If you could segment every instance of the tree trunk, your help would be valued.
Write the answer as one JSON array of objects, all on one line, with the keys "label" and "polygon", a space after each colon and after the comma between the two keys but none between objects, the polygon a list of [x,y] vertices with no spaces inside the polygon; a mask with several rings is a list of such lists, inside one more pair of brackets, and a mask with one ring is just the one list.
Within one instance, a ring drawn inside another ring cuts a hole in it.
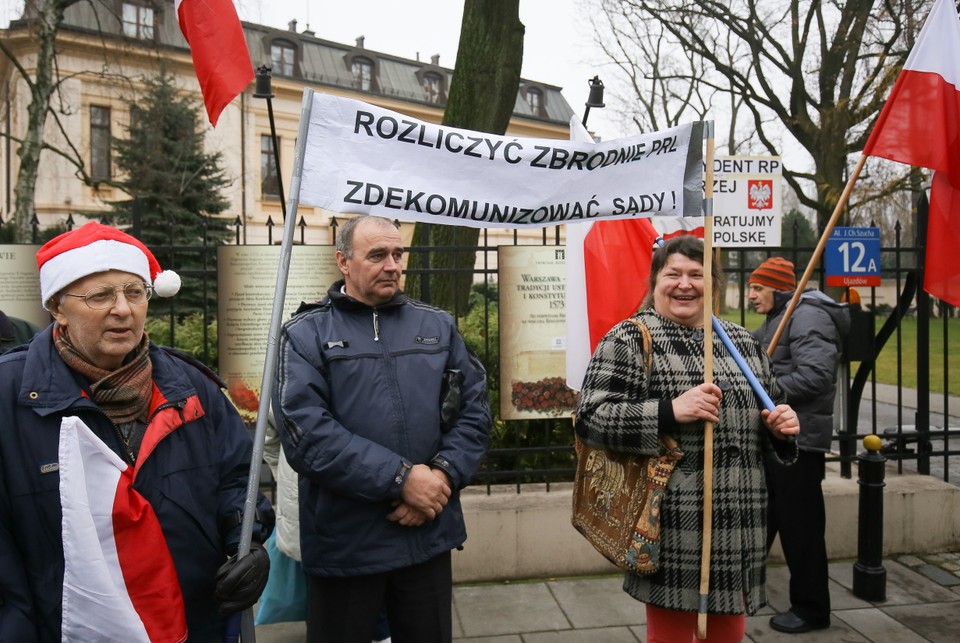
[{"label": "tree trunk", "polygon": [[25,78],[31,93],[31,101],[28,107],[27,130],[17,152],[20,162],[15,189],[15,205],[14,216],[16,240],[21,243],[31,241],[35,208],[35,192],[38,169],[43,148],[45,125],[51,97],[55,90],[57,81],[54,77],[55,43],[59,27],[63,20],[64,10],[78,0],[46,0],[38,4],[36,17],[31,19],[37,39],[37,53],[35,79]]},{"label": "tree trunk", "polygon": [[[523,51],[524,26],[519,19],[519,0],[465,0],[458,54],[443,121],[443,125],[502,135],[506,132],[517,99]],[[428,299],[430,303],[458,314],[466,311],[468,298],[473,279],[472,269],[475,264],[479,229],[467,227],[418,223],[416,227],[412,245],[439,247],[439,251],[423,253],[410,259],[411,268],[429,267],[431,273],[422,275],[408,274],[406,288],[412,295]]]}]

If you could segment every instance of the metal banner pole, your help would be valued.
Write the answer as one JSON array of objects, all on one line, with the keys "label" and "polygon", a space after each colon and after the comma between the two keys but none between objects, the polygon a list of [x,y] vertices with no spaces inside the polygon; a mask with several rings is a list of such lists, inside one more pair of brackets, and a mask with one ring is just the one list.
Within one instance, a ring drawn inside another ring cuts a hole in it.
[{"label": "metal banner pole", "polygon": [[[303,95],[300,122],[295,153],[295,158],[288,200],[289,210],[284,222],[284,230],[278,267],[274,303],[270,323],[254,440],[247,491],[241,528],[238,556],[242,556],[249,552],[256,509],[256,502],[259,490],[260,474],[267,421],[277,359],[279,333],[281,324],[298,208],[302,169],[313,104],[313,90],[305,87]],[[246,643],[255,643],[255,635],[252,608],[243,612],[241,627],[241,642]]]}]

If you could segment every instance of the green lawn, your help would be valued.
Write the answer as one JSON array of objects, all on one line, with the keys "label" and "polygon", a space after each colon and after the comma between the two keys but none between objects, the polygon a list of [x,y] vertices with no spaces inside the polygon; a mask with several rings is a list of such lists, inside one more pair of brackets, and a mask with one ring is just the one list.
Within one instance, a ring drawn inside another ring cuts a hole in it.
[{"label": "green lawn", "polygon": [[[943,321],[939,319],[932,319],[930,325],[930,386],[932,391],[943,392],[944,388],[943,377],[945,358],[949,363],[950,394],[960,396],[960,319],[948,319],[948,345],[946,353],[943,347]],[[900,342],[903,348],[900,352],[903,386],[909,388],[915,388],[917,380],[916,356],[917,352],[917,323],[915,318],[907,318],[901,321],[900,332]],[[895,332],[883,348],[877,361],[876,374],[878,383],[897,384],[897,336]],[[744,325],[751,330],[756,328],[762,323],[762,317],[751,310],[746,313]],[[740,323],[740,311],[735,310],[723,313],[722,318]],[[884,324],[886,317],[878,317],[876,321],[877,331]],[[852,373],[856,371],[859,363],[853,363],[851,369]]]}]

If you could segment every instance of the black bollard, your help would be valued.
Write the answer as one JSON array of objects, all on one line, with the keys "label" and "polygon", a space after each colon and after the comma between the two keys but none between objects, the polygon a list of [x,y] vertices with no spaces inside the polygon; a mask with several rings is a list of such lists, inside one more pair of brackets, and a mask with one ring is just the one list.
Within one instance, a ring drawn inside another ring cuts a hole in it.
[{"label": "black bollard", "polygon": [[880,452],[882,442],[877,435],[869,435],[863,441],[867,451],[858,455],[859,511],[858,530],[858,558],[853,568],[853,594],[859,598],[873,602],[881,602],[886,600],[886,572],[882,565],[883,543],[883,494],[885,466],[886,459]]}]

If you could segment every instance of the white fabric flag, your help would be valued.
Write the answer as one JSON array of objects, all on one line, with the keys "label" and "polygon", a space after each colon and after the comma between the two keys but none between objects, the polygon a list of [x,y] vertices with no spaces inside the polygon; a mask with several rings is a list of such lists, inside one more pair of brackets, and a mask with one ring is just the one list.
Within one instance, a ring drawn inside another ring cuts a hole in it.
[{"label": "white fabric flag", "polygon": [[187,634],[185,612],[175,569],[159,524],[151,507],[132,487],[132,470],[95,435],[77,416],[62,419],[59,448],[59,464],[64,570],[62,605],[62,641],[134,642],[185,641]]}]

